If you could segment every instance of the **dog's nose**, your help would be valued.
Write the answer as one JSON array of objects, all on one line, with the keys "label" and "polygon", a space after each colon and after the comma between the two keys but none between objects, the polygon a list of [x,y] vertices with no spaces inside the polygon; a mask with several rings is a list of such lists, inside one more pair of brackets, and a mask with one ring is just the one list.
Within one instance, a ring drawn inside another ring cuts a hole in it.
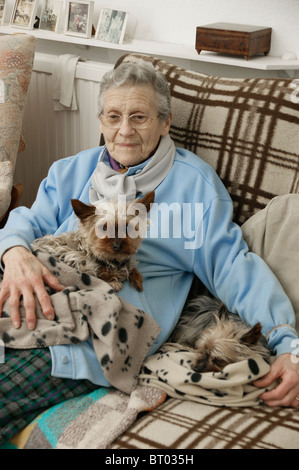
[{"label": "dog's nose", "polygon": [[121,240],[117,239],[115,239],[112,243],[112,247],[114,251],[115,252],[121,251],[120,250],[122,246],[122,244]]},{"label": "dog's nose", "polygon": [[205,359],[200,359],[202,360],[198,360],[197,363],[191,368],[196,372],[201,373],[205,371],[207,367],[207,360]]}]

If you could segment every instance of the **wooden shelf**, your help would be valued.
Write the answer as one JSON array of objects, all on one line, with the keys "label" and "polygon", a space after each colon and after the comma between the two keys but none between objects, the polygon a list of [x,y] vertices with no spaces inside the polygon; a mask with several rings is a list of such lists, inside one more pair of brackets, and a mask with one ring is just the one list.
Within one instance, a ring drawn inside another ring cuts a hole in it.
[{"label": "wooden shelf", "polygon": [[49,32],[37,29],[30,30],[13,27],[8,25],[0,26],[0,34],[4,34],[25,33],[30,34],[42,40],[61,42],[82,45],[89,47],[102,48],[116,50],[125,53],[131,52],[142,53],[150,55],[156,55],[164,57],[184,59],[231,66],[262,70],[283,70],[291,76],[294,71],[299,70],[299,60],[284,60],[280,57],[266,56],[256,56],[246,60],[242,57],[237,57],[211,52],[204,51],[198,54],[194,46],[151,41],[145,41],[137,39],[131,39],[127,38],[124,43],[120,45],[101,41],[94,38],[87,39],[74,36],[70,36],[59,33]]}]

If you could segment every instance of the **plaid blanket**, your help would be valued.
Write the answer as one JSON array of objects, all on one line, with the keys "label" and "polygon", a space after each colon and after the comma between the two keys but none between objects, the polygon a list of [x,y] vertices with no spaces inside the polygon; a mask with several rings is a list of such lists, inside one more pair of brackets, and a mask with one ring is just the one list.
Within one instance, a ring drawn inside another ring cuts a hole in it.
[{"label": "plaid blanket", "polygon": [[299,449],[299,409],[287,408],[271,408],[266,406],[250,407],[217,407],[192,401],[170,398],[159,407],[139,419],[108,448],[111,449],[160,449],[167,452],[171,449],[294,449]]}]

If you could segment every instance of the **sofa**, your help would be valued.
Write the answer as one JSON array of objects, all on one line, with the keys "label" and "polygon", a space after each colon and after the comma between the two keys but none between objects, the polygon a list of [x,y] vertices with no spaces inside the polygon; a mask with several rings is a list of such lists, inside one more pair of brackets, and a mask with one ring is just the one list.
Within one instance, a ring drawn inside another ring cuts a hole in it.
[{"label": "sofa", "polygon": [[[233,385],[229,401],[222,400],[227,393],[220,393],[220,387],[211,399],[192,392],[186,394],[160,385],[164,381],[159,377],[154,386],[146,377],[146,372],[143,368],[136,388],[129,394],[117,389],[101,388],[89,394],[64,402],[44,412],[20,433],[3,447],[9,449],[108,449],[113,453],[120,449],[146,449],[164,451],[170,449],[299,449],[299,409],[278,407],[271,408],[259,403],[257,389],[252,384],[252,375],[247,375],[246,384]],[[169,82],[172,94],[173,120],[170,133],[177,146],[187,148],[214,167],[231,195],[234,205],[234,221],[246,229],[243,234],[253,243],[256,223],[261,231],[261,221],[266,226],[276,202],[297,195],[299,186],[299,106],[292,97],[294,90],[292,79],[236,79],[211,76],[186,70],[158,58],[137,54],[129,54],[120,58],[115,66],[124,61],[148,61],[165,74]],[[206,292],[199,279],[195,279],[189,296]],[[291,289],[290,297],[295,306],[297,293],[296,289]],[[298,274],[295,270],[292,279],[295,285]],[[280,278],[282,285],[286,282],[282,271]],[[292,263],[297,252],[294,248],[291,258]],[[277,234],[274,226],[272,234]],[[286,251],[289,244],[284,243]]]}]

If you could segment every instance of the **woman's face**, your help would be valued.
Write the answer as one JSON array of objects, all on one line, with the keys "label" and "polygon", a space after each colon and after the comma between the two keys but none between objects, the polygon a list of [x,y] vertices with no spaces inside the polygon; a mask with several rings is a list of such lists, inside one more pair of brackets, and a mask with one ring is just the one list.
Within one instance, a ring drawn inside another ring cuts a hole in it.
[{"label": "woman's face", "polygon": [[[160,137],[168,134],[170,126],[171,118],[166,121],[157,120],[158,113],[157,96],[153,88],[149,85],[138,85],[134,86],[126,85],[109,89],[105,95],[103,114],[107,116],[115,113],[123,118],[119,129],[112,129],[108,127],[101,122],[101,131],[104,136],[106,145],[110,155],[118,162],[126,167],[130,166],[134,166],[146,160],[155,149],[159,143]],[[154,118],[146,129],[135,129],[129,118],[130,115],[138,113]]]}]

